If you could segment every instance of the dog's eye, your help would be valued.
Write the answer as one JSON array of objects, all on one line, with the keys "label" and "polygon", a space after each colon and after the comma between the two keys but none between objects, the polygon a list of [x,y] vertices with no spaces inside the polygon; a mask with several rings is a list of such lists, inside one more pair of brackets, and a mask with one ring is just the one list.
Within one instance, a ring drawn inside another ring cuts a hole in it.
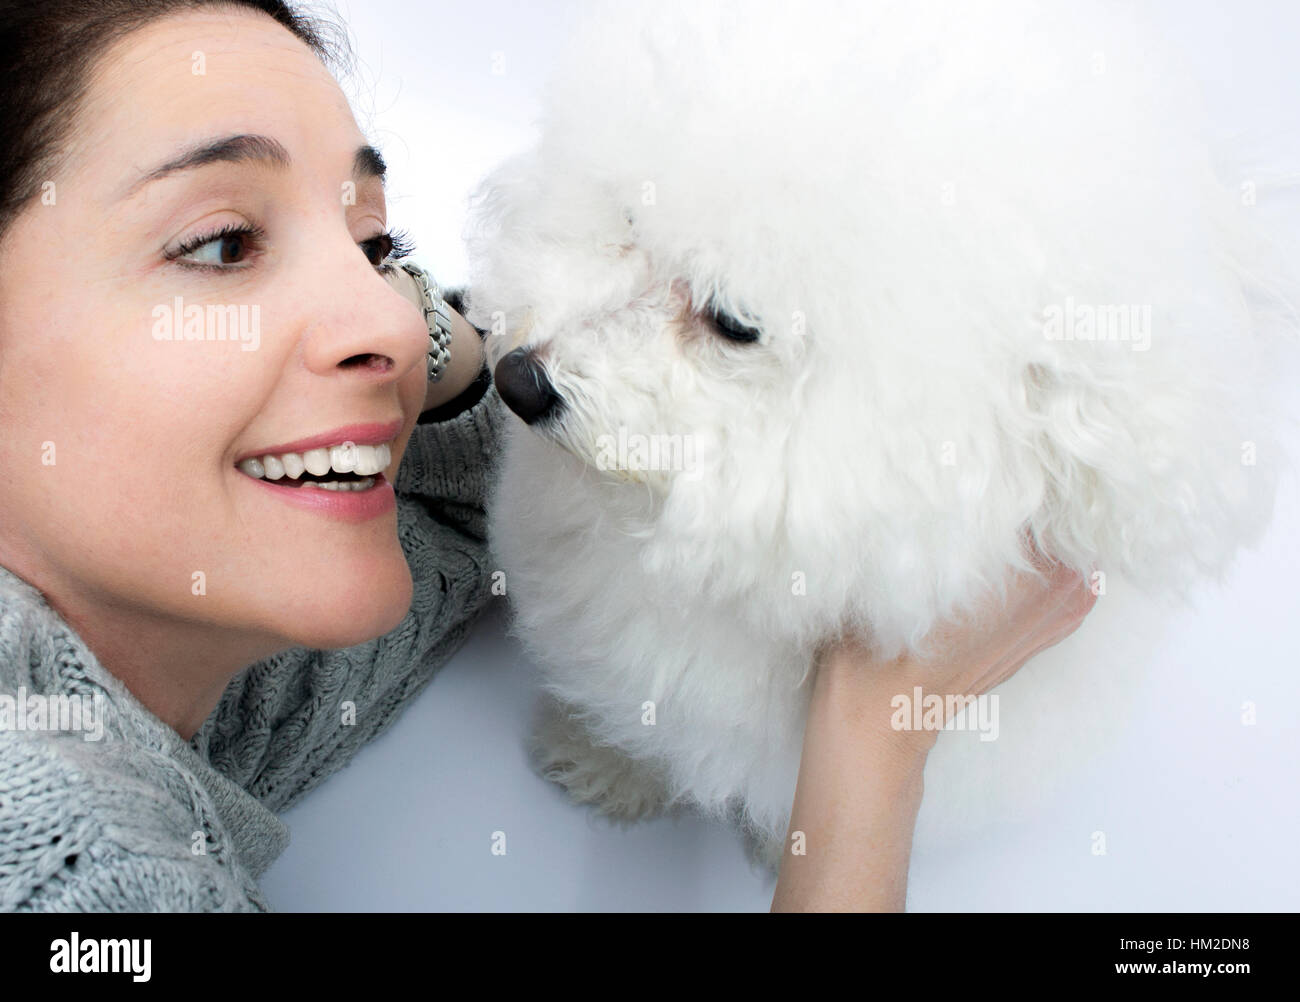
[{"label": "dog's eye", "polygon": [[709,309],[705,314],[718,331],[730,340],[742,343],[753,343],[759,340],[761,332],[756,328],[743,324],[727,313],[718,309]]}]

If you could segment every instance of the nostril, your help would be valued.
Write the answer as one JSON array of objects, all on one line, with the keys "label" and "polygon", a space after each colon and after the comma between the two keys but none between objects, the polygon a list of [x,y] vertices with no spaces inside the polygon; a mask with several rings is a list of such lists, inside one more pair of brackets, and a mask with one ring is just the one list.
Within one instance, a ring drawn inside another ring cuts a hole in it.
[{"label": "nostril", "polygon": [[340,362],[340,367],[347,369],[364,368],[381,373],[389,371],[395,364],[394,360],[386,355],[371,353],[365,353],[348,357]]},{"label": "nostril", "polygon": [[532,424],[554,414],[561,401],[540,362],[530,350],[519,348],[508,353],[498,362],[494,374],[494,381],[499,394],[508,407],[527,423]]}]

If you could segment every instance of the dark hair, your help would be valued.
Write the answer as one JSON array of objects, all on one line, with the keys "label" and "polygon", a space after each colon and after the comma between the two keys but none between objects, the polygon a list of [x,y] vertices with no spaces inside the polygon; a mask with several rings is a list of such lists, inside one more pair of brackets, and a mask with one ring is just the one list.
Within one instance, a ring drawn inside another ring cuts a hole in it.
[{"label": "dark hair", "polygon": [[87,91],[92,73],[110,47],[131,32],[161,18],[186,11],[218,8],[255,10],[268,15],[307,45],[331,70],[345,69],[351,54],[342,26],[321,16],[303,14],[281,0],[0,0],[0,64],[5,82],[0,99],[0,239],[45,181],[55,174],[76,120],[75,112]]}]

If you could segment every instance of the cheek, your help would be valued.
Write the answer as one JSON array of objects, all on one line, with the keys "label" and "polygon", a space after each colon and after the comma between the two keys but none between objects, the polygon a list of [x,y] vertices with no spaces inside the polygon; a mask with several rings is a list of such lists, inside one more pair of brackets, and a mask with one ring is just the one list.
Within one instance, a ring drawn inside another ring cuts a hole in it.
[{"label": "cheek", "polygon": [[126,321],[113,330],[111,317],[55,317],[55,335],[41,337],[39,350],[30,348],[35,338],[9,352],[0,397],[0,417],[7,431],[3,444],[5,464],[24,472],[0,487],[6,512],[15,512],[27,534],[53,553],[69,547],[91,547],[105,558],[131,563],[153,546],[161,550],[174,546],[181,521],[173,513],[214,505],[220,493],[220,459],[237,421],[251,411],[238,400],[239,367],[252,361],[216,358],[225,345],[152,342],[147,326]]},{"label": "cheek", "polygon": [[403,377],[398,386],[399,398],[402,412],[406,417],[406,423],[400,436],[393,454],[393,462],[384,475],[391,482],[395,482],[398,469],[424,404],[428,386],[425,365],[422,363]]},{"label": "cheek", "polygon": [[242,352],[237,343],[158,342],[151,337],[151,303],[130,304],[33,318],[17,316],[21,337],[8,338],[0,399],[0,417],[7,432],[3,439],[4,461],[24,474],[0,485],[5,511],[16,512],[25,533],[53,553],[79,548],[106,559],[130,563],[153,547],[162,551],[175,545],[184,523],[177,513],[209,508],[219,500],[221,458],[240,423],[256,411],[255,401],[240,396],[256,391],[257,382],[251,379],[259,352]]},{"label": "cheek", "polygon": [[[141,365],[138,351],[112,330],[113,318],[54,314],[39,324],[17,324],[6,339],[3,381],[0,385],[0,417],[7,431],[2,445],[7,463],[27,472],[27,485],[65,486],[63,478],[94,476],[103,466],[120,463],[124,446],[159,422],[152,411],[156,365]],[[42,477],[32,477],[40,469]]]},{"label": "cheek", "polygon": [[419,363],[401,379],[399,386],[399,396],[403,413],[411,417],[412,424],[421,411],[428,391],[427,366],[425,358],[421,357]]}]

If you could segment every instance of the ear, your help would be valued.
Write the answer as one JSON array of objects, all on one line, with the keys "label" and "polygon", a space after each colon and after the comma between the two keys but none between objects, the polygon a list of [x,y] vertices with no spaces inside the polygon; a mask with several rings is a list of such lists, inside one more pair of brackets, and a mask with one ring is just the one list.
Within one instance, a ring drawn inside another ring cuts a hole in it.
[{"label": "ear", "polygon": [[1023,373],[1023,410],[1007,430],[1020,445],[1014,464],[1019,476],[1034,477],[1042,470],[1041,502],[1030,526],[1051,554],[1078,570],[1095,561],[1102,570],[1119,572],[1151,590],[1183,592],[1198,575],[1222,576],[1238,549],[1259,539],[1270,517],[1278,476],[1273,465],[1251,467],[1243,463],[1242,447],[1253,421],[1234,407],[1229,393],[1187,353],[1173,379],[1138,364],[1107,365],[1104,352],[1123,352],[1124,346],[1099,344],[1081,349],[1087,364],[1056,367],[1029,365]]}]

